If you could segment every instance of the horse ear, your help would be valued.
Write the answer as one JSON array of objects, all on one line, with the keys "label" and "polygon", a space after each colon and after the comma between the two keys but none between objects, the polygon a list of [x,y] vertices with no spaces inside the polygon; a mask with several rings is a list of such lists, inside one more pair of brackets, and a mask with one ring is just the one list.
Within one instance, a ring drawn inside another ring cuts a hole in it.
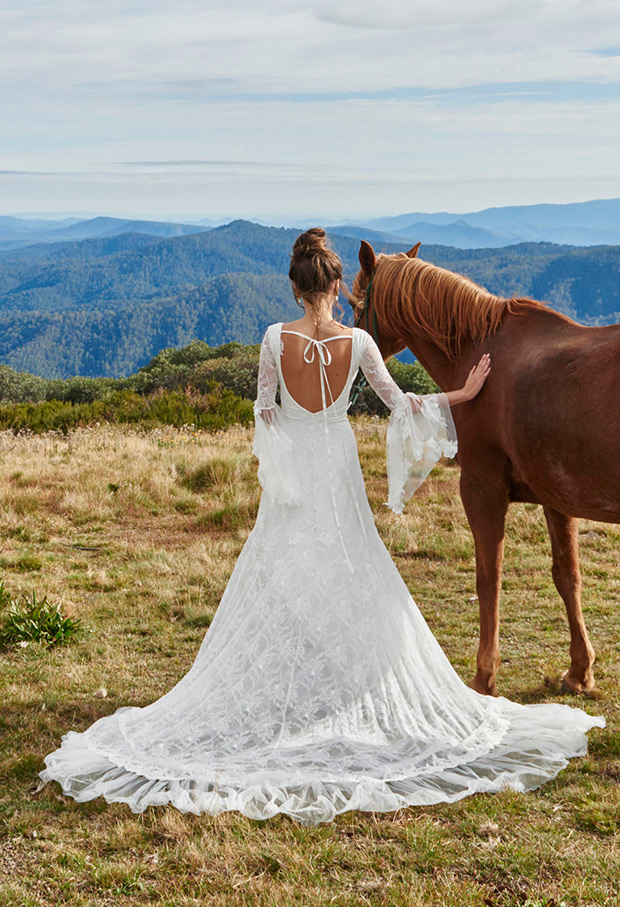
[{"label": "horse ear", "polygon": [[413,258],[417,257],[418,252],[422,242],[418,242],[413,248],[409,250],[406,254],[408,258]]},{"label": "horse ear", "polygon": [[376,265],[376,256],[373,248],[368,242],[361,240],[359,255],[359,261],[363,272],[369,275],[374,272]]}]

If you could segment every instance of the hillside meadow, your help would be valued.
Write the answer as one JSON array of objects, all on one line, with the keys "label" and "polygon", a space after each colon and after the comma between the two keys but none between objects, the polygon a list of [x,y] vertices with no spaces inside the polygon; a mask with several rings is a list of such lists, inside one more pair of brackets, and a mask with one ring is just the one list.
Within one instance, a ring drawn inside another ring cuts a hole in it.
[{"label": "hillside meadow", "polygon": [[[308,829],[283,816],[263,823],[232,813],[216,817],[183,815],[170,808],[151,809],[140,815],[99,800],[82,805],[63,797],[57,784],[39,786],[37,773],[66,730],[80,730],[123,705],[145,705],[168,690],[189,668],[213,616],[236,559],[252,527],[259,501],[255,461],[251,455],[251,429],[238,426],[214,433],[192,428],[98,425],[26,436],[0,431],[0,575],[9,598],[23,603],[34,594],[60,605],[64,614],[82,620],[82,631],[64,645],[49,647],[36,641],[0,650],[0,905],[8,907],[135,907],[152,904],[170,907],[253,905],[257,907],[391,905],[395,907],[561,907],[619,904],[620,865],[620,528],[587,522],[581,528],[585,613],[597,655],[597,691],[590,699],[577,699],[562,692],[558,679],[568,664],[568,630],[563,608],[551,581],[549,544],[541,510],[533,505],[512,506],[509,517],[502,608],[500,692],[520,702],[562,701],[607,717],[607,729],[591,731],[589,756],[573,761],[554,781],[529,794],[480,795],[457,803],[381,814],[346,813],[330,824]],[[458,494],[458,469],[448,462],[438,467],[400,518],[386,509],[385,421],[367,414],[353,420],[367,487],[380,532],[423,613],[462,678],[473,675],[478,630],[473,546]]]}]

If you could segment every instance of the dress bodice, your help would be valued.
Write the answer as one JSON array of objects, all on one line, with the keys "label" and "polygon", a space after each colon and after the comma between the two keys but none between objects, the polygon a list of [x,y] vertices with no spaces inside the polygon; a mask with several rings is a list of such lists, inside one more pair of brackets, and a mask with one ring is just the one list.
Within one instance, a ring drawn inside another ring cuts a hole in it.
[{"label": "dress bodice", "polygon": [[[298,465],[290,455],[290,427],[301,424],[324,434],[326,449],[331,450],[330,429],[336,430],[334,423],[346,423],[350,390],[359,367],[373,389],[391,412],[387,435],[387,465],[389,489],[389,506],[398,513],[442,455],[453,456],[456,452],[456,434],[446,394],[417,395],[403,392],[390,375],[377,344],[367,332],[353,327],[352,335],[340,335],[320,340],[301,335],[306,341],[303,351],[304,362],[311,364],[318,356],[323,407],[315,412],[304,408],[291,395],[282,374],[283,324],[278,322],[266,329],[261,348],[256,400],[254,406],[256,428],[253,451],[259,459],[259,480],[266,491],[282,503],[297,504],[301,499],[298,477]],[[351,342],[351,357],[347,377],[342,391],[332,401],[326,370],[331,360],[330,346],[337,342]],[[276,404],[276,392],[280,388],[281,405]]]},{"label": "dress bodice", "polygon": [[[269,329],[273,332],[273,344],[278,355],[274,356],[278,375],[282,411],[289,419],[314,421],[320,419],[331,422],[346,420],[348,405],[351,388],[359,367],[362,353],[365,347],[364,332],[354,327],[352,334],[343,334],[319,340],[296,331],[284,329],[280,322]],[[322,399],[322,408],[315,412],[307,409],[298,403],[290,393],[284,378],[282,368],[282,356],[285,348],[281,338],[284,333],[302,337],[306,342],[303,353],[303,361],[309,365],[318,360]],[[331,346],[335,343],[351,344],[351,357],[347,376],[344,386],[335,399],[331,391],[327,370],[332,360]]]}]

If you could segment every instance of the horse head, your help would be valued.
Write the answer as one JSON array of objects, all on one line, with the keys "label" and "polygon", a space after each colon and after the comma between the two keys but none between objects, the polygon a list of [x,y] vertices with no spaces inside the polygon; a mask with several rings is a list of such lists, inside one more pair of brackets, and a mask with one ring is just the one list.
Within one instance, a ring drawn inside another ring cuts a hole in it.
[{"label": "horse head", "polygon": [[[392,333],[382,317],[378,316],[376,309],[373,304],[372,285],[376,270],[382,259],[388,257],[382,254],[377,255],[370,243],[362,240],[360,246],[359,255],[360,269],[354,280],[349,300],[354,312],[355,325],[366,330],[373,337],[385,358],[405,349],[407,344],[403,338]],[[422,243],[419,242],[406,253],[406,258],[415,258]]]}]

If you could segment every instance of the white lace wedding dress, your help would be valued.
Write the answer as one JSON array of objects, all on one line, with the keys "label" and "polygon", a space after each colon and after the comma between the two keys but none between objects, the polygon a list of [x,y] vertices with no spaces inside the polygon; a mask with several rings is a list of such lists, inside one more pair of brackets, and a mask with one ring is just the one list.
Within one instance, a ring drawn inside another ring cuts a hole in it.
[{"label": "white lace wedding dress", "polygon": [[[389,376],[375,342],[363,331],[319,342],[306,338],[305,362],[319,358],[324,408],[315,414],[298,405],[286,388],[281,369],[281,325],[271,325],[262,343],[254,445],[263,492],[256,523],[239,557],[217,611],[191,669],[170,692],[146,708],[122,708],[80,733],[66,733],[60,748],[47,757],[42,779],[60,781],[64,792],[81,801],[99,796],[126,803],[136,813],[151,805],[171,803],[184,812],[217,814],[230,809],[261,820],[282,812],[306,824],[325,822],[348,809],[387,811],[410,805],[456,800],[479,791],[528,790],[555,776],[571,757],[586,753],[588,728],[604,726],[604,720],[561,704],[521,705],[476,694],[460,680],[428,628],[378,534],[366,496],[354,435],[346,416],[349,392],[359,365],[376,392],[392,410],[388,432],[389,504],[397,513],[442,454],[454,455],[456,442],[449,406],[443,394],[417,398],[402,393]],[[327,373],[331,343],[351,343],[351,362],[344,390],[329,407]],[[281,407],[274,400],[279,383]]]}]

